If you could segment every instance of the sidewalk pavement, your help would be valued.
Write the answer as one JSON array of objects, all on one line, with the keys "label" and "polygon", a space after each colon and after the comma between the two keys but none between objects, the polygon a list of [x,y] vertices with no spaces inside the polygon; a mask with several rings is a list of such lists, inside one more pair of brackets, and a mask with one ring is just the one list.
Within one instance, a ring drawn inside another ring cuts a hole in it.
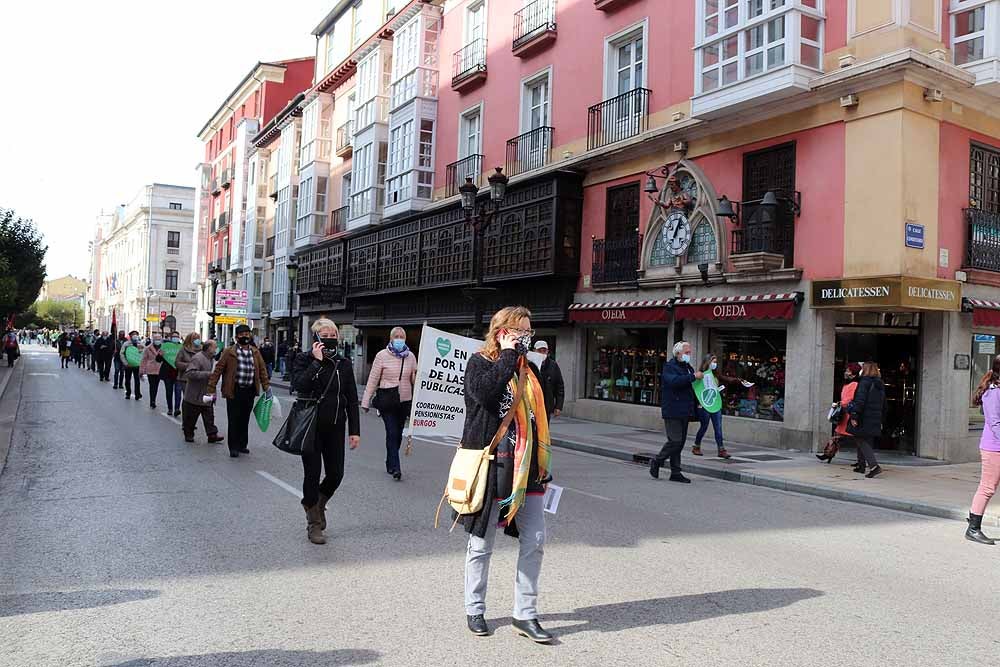
[{"label": "sidewalk pavement", "polygon": [[[732,456],[728,461],[717,458],[715,442],[710,428],[702,444],[705,456],[697,457],[690,453],[697,424],[692,422],[689,441],[682,458],[682,469],[694,474],[934,517],[965,520],[980,477],[980,463],[949,464],[886,452],[876,452],[884,471],[878,478],[868,479],[852,470],[856,455],[854,449],[842,450],[831,465],[816,460],[814,453],[766,448],[727,442],[727,449]],[[552,420],[550,429],[554,446],[637,463],[646,466],[665,441],[665,434],[636,428],[561,417]],[[1000,501],[988,507],[983,525],[1000,526]],[[636,470],[636,476],[649,477],[644,468]]]}]

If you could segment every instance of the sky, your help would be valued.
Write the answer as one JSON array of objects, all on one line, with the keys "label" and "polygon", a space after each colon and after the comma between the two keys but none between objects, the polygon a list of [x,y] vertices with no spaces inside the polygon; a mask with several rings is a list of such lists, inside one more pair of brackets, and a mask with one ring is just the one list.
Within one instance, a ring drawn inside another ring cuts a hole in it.
[{"label": "sky", "polygon": [[260,0],[175,0],[164,2],[54,0],[49,2],[0,0],[0,208],[13,208],[22,217],[33,218],[48,243],[47,266],[49,279],[69,273],[86,279],[89,265],[88,246],[98,214],[132,199],[145,184],[154,182],[195,186],[195,167],[204,153],[196,134],[255,63],[315,55],[315,39],[310,33],[332,7],[336,0],[288,0],[282,3]]}]

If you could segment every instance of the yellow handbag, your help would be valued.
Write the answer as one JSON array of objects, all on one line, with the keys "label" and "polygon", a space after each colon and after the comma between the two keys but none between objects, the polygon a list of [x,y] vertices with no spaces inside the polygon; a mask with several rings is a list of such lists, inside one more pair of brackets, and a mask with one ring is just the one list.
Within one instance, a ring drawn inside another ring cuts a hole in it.
[{"label": "yellow handbag", "polygon": [[494,460],[494,452],[509,428],[514,416],[515,408],[520,402],[522,396],[526,370],[523,366],[519,374],[513,403],[501,423],[489,446],[483,449],[470,449],[459,447],[452,462],[446,487],[436,512],[434,526],[438,529],[441,510],[446,500],[457,515],[451,529],[452,532],[462,516],[477,513],[483,508],[488,480],[490,462]]}]

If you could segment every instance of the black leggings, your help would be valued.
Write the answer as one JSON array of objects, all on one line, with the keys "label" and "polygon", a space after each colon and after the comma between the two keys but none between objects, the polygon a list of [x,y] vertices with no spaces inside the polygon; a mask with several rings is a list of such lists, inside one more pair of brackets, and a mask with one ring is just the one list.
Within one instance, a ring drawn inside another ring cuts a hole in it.
[{"label": "black leggings", "polygon": [[[345,422],[335,424],[317,424],[315,447],[314,453],[302,456],[304,472],[302,504],[306,507],[312,507],[317,504],[320,494],[331,498],[339,487],[343,479],[345,458]],[[325,475],[321,483],[320,478],[325,469]]]}]

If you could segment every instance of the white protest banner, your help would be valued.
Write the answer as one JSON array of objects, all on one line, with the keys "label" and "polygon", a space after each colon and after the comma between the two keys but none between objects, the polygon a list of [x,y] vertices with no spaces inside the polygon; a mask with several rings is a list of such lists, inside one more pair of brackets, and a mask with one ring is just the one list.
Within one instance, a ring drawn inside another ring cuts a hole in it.
[{"label": "white protest banner", "polygon": [[417,378],[413,399],[410,425],[412,437],[429,437],[455,442],[461,439],[465,417],[464,380],[468,359],[482,348],[483,342],[443,331],[424,325],[422,330],[418,361]]}]

